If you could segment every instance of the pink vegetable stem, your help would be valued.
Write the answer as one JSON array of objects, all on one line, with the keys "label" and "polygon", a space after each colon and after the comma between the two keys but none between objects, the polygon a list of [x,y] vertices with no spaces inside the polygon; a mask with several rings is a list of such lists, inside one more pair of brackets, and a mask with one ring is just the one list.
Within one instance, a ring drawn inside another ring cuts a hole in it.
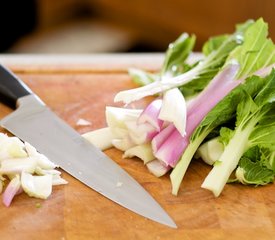
[{"label": "pink vegetable stem", "polygon": [[151,124],[159,132],[163,124],[163,121],[158,118],[161,109],[162,103],[162,99],[157,99],[155,100],[154,100],[149,104],[147,106],[141,114],[137,121],[138,124],[147,123]]},{"label": "pink vegetable stem", "polygon": [[156,157],[162,161],[166,164],[174,167],[188,145],[190,137],[193,132],[210,110],[221,100],[233,89],[239,85],[242,81],[234,80],[234,78],[239,69],[239,65],[235,64],[231,64],[223,71],[218,74],[192,103],[188,107],[187,112],[186,135],[183,137],[175,128],[172,133],[169,135],[165,141],[159,141],[155,140],[153,149],[157,149],[156,154],[155,152]]},{"label": "pink vegetable stem", "polygon": [[3,194],[3,202],[6,207],[9,207],[15,195],[17,195],[17,194],[20,189],[21,184],[20,181],[19,177],[16,177],[12,179],[5,190]]},{"label": "pink vegetable stem", "polygon": [[169,124],[167,127],[162,130],[153,138],[151,143],[152,145],[153,152],[156,153],[157,151],[165,141],[172,132],[176,129],[174,125],[173,124]]}]

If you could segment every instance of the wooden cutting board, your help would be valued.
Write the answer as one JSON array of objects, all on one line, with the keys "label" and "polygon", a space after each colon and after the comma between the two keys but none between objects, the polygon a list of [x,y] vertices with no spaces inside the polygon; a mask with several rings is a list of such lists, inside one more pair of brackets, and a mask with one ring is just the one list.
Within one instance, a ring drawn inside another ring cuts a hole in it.
[{"label": "wooden cutting board", "polygon": [[[10,208],[6,208],[0,201],[0,239],[7,239],[114,239],[207,239],[275,239],[275,188],[273,184],[258,188],[236,184],[227,185],[219,198],[215,198],[211,193],[200,188],[201,183],[211,168],[200,161],[193,161],[189,168],[177,197],[172,195],[169,176],[157,178],[150,174],[142,162],[137,159],[123,159],[120,151],[111,149],[105,152],[140,183],[165,209],[178,225],[178,229],[172,229],[135,214],[112,202],[79,182],[64,172],[63,176],[70,184],[54,187],[52,195],[46,200],[31,198],[24,194],[16,196]],[[82,133],[105,126],[104,110],[107,105],[115,106],[112,99],[118,91],[135,87],[127,73],[127,67],[138,67],[154,71],[160,67],[162,56],[158,55],[123,55],[77,56],[9,56],[1,55],[0,61],[11,68],[48,106],[76,130]],[[91,121],[92,125],[84,127],[77,126],[76,121],[81,118]],[[0,117],[7,115],[12,110],[1,104],[0,109]],[[137,106],[145,103],[140,101]]]}]

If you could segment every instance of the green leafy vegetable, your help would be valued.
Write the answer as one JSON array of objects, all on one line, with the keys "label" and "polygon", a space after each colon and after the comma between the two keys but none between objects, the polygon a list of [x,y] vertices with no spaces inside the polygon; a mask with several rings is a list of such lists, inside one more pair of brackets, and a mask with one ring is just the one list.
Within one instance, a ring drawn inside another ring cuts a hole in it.
[{"label": "green leafy vegetable", "polygon": [[256,146],[251,148],[246,152],[245,152],[243,156],[240,160],[238,166],[236,170],[236,180],[244,184],[253,184],[257,186],[260,185],[264,185],[270,183],[274,181],[275,173],[274,164],[275,152],[271,152],[269,149],[263,148],[258,147],[260,146]]},{"label": "green leafy vegetable", "polygon": [[[246,29],[243,35],[238,35],[239,39],[243,36],[243,44],[236,47],[229,54],[224,65],[224,68],[230,64],[232,64],[232,61],[237,61],[240,65],[240,69],[237,74],[236,79],[239,77],[246,79],[245,83],[234,89],[209,112],[201,122],[194,132],[190,139],[191,140],[182,157],[178,164],[172,172],[171,176],[172,184],[172,190],[173,194],[177,194],[180,183],[191,160],[197,149],[207,136],[209,134],[215,129],[233,119],[236,114],[236,109],[240,102],[244,105],[238,107],[248,110],[248,109],[252,110],[253,102],[247,100],[259,92],[268,80],[253,76],[250,78],[246,78],[251,74],[260,69],[272,66],[275,62],[275,58],[273,57],[266,58],[267,55],[272,57],[275,50],[274,45],[271,40],[267,38],[267,32],[263,29],[267,29],[267,25],[261,18],[254,23],[246,22],[249,27],[245,28],[246,24],[240,25],[236,28],[241,29]],[[272,94],[274,89],[270,89],[270,91],[264,94]],[[257,58],[257,61],[252,61],[252,56]],[[243,111],[241,114],[249,114]],[[261,94],[257,97],[260,98]],[[242,69],[248,69],[245,71]]]},{"label": "green leafy vegetable", "polygon": [[[203,183],[201,187],[211,190],[215,196],[219,196],[230,175],[234,171],[245,152],[254,147],[264,148],[269,150],[271,153],[275,151],[274,143],[275,141],[275,93],[274,89],[275,85],[275,70],[273,70],[271,74],[266,78],[267,82],[255,97],[254,99],[247,94],[247,97],[238,104],[236,120],[236,127],[228,143],[225,148],[223,153],[220,158],[221,164],[215,165]],[[259,161],[255,162],[252,164],[246,159],[243,164],[246,168],[241,168],[245,177],[249,177],[251,179],[251,174],[255,173],[254,179],[260,178],[255,171],[255,169],[259,169]],[[266,184],[266,177],[267,170],[261,172],[262,176],[265,176],[262,183],[259,183],[259,179],[257,180],[259,184]],[[248,172],[248,166],[252,167]],[[269,180],[270,182],[270,174],[268,174]]]},{"label": "green leafy vegetable", "polygon": [[[248,21],[237,27],[236,31],[218,44],[212,44],[219,47],[217,49],[212,47],[213,51],[207,55],[207,57],[202,60],[192,68],[184,73],[168,79],[165,77],[160,79],[160,81],[154,82],[145,86],[120,92],[115,96],[115,102],[122,101],[126,104],[140,99],[144,97],[154,95],[163,92],[172,88],[179,87],[187,84],[193,81],[198,82],[200,86],[199,90],[203,89],[216,74],[217,74],[224,64],[228,56],[232,50],[243,43],[243,36],[245,32],[249,28],[254,25],[252,21]],[[196,85],[191,85],[189,87],[193,87]],[[173,55],[167,55],[171,57]]]},{"label": "green leafy vegetable", "polygon": [[232,51],[227,60],[228,62],[232,59],[236,60],[241,64],[241,68],[237,76],[238,80],[239,78],[248,76],[255,72],[258,69],[266,67],[275,62],[275,49],[272,40],[267,38],[268,34],[268,25],[264,22],[262,18],[258,19],[253,26],[254,27],[248,28],[244,35],[245,40],[243,45],[237,47]]},{"label": "green leafy vegetable", "polygon": [[173,43],[169,44],[168,51],[167,49],[166,54],[164,62],[161,70],[161,74],[162,76],[168,74],[173,76],[186,71],[186,65],[184,64],[191,51],[192,51],[195,43],[196,38],[194,35],[190,36],[186,33],[184,33]]}]

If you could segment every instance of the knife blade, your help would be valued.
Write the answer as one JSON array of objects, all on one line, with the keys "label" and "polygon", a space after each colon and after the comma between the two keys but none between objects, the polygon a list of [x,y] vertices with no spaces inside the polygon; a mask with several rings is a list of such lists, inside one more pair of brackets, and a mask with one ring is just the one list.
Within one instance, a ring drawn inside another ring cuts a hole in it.
[{"label": "knife blade", "polygon": [[8,69],[0,64],[0,98],[2,102],[16,110],[1,120],[0,125],[22,140],[30,143],[40,152],[46,156],[65,171],[86,185],[109,199],[134,212],[147,218],[173,228],[177,227],[173,220],[165,211],[141,185],[123,169],[106,155],[86,140],[76,131],[68,125],[46,106],[44,102],[25,85],[25,83],[17,77]]}]

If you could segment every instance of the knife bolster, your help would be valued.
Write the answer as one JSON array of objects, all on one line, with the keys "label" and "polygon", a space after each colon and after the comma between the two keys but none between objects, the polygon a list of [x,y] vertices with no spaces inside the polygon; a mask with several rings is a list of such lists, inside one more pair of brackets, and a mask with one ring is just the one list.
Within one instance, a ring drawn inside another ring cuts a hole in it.
[{"label": "knife bolster", "polygon": [[17,104],[17,100],[20,98],[31,94],[32,92],[25,84],[25,83],[18,78],[10,71],[4,67],[5,66],[0,65],[0,101],[2,102],[6,105],[14,109],[15,109]]}]

